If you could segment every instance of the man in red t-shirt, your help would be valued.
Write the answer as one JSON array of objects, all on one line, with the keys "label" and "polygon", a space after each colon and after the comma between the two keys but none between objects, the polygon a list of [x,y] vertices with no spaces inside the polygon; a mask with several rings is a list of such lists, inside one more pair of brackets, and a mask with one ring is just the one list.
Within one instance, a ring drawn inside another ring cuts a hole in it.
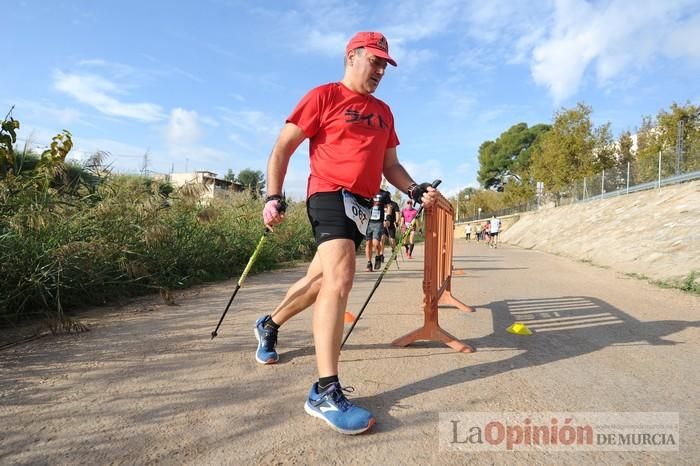
[{"label": "man in red t-shirt", "polygon": [[275,348],[279,326],[314,303],[313,331],[319,380],[311,386],[305,408],[307,413],[323,420],[340,433],[355,434],[368,430],[376,422],[370,412],[349,402],[343,393],[338,377],[338,362],[347,300],[354,280],[356,250],[363,238],[368,224],[371,198],[379,191],[382,174],[392,184],[426,207],[434,202],[439,193],[427,183],[417,185],[398,161],[396,148],[399,143],[394,126],[394,118],[388,105],[372,96],[384,75],[388,64],[397,65],[388,52],[388,45],[384,36],[377,32],[359,32],[346,45],[344,75],[342,81],[319,86],[304,96],[287,120],[269,157],[267,177],[268,196],[263,212],[264,224],[270,228],[282,222],[281,197],[283,182],[291,155],[304,139],[309,138],[310,171],[307,193],[307,210],[317,245],[317,251],[305,276],[290,288],[281,304],[271,315],[262,316],[256,323],[255,332],[258,342],[256,360],[263,364],[275,363],[279,358]]}]

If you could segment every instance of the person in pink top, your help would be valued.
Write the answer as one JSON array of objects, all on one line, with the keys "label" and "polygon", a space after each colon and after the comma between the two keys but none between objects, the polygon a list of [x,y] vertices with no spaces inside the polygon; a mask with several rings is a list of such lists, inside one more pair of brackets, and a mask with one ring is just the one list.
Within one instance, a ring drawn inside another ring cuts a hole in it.
[{"label": "person in pink top", "polygon": [[411,226],[411,224],[418,212],[413,205],[413,200],[409,199],[406,203],[406,207],[401,211],[402,223],[402,231],[404,231],[410,227],[411,229],[408,240],[407,244],[404,244],[408,258],[412,260],[412,253],[414,249],[415,225]]}]

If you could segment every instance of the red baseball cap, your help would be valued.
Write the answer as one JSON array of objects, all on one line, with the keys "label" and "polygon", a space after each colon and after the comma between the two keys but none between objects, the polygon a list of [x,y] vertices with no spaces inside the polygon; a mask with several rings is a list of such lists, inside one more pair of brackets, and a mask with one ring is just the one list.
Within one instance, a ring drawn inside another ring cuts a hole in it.
[{"label": "red baseball cap", "polygon": [[398,66],[395,60],[389,56],[388,49],[388,43],[384,35],[378,32],[358,32],[348,43],[346,47],[346,53],[357,48],[364,47],[375,56],[386,59],[388,63],[394,66]]}]

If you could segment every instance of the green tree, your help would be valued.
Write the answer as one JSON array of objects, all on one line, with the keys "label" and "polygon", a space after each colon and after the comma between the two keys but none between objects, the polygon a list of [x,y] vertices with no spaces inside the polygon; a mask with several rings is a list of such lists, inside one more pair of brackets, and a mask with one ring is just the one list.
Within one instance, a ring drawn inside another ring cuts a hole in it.
[{"label": "green tree", "polygon": [[[610,185],[615,189],[621,189],[626,186],[629,166],[629,175],[633,180],[635,177],[635,164],[636,156],[633,150],[634,142],[630,131],[623,131],[619,136],[615,144],[613,157],[614,161],[614,165],[611,170],[606,171],[606,181],[611,180]],[[607,176],[609,172],[611,176]],[[633,183],[630,179],[632,185]]]},{"label": "green tree", "polygon": [[532,155],[532,175],[536,181],[543,181],[546,190],[560,197],[569,189],[572,182],[597,173],[603,169],[611,167],[614,163],[614,147],[609,122],[595,129],[590,118],[592,111],[591,107],[579,102],[574,109],[563,109],[555,113],[554,122],[550,130],[544,134]]},{"label": "green tree", "polygon": [[661,176],[666,177],[675,174],[677,158],[680,154],[680,168],[682,172],[700,169],[700,107],[687,103],[683,106],[673,102],[668,110],[661,109],[654,120],[651,116],[644,116],[637,134],[638,149],[637,154],[637,170],[641,182],[657,179],[659,167],[659,154],[661,154]]},{"label": "green tree", "polygon": [[236,181],[242,185],[246,189],[251,191],[254,195],[259,196],[261,195],[264,189],[265,185],[264,176],[262,172],[258,170],[254,170],[247,168],[240,172],[236,179]]},{"label": "green tree", "polygon": [[456,206],[459,205],[460,213],[460,219],[477,217],[481,208],[481,218],[485,218],[485,216],[510,206],[506,204],[506,198],[503,193],[488,189],[477,189],[468,187],[449,199],[452,204]]},{"label": "green tree", "polygon": [[634,144],[630,131],[623,131],[620,135],[618,139],[618,161],[621,166],[625,166],[629,162],[633,162],[635,158],[635,155],[632,149]]},{"label": "green tree", "polygon": [[655,179],[658,166],[658,155],[661,150],[660,142],[656,133],[656,125],[651,116],[644,116],[640,126],[637,131],[637,156],[636,171],[639,177],[636,181],[641,182],[645,182]]},{"label": "green tree", "polygon": [[479,153],[480,168],[478,174],[478,180],[484,188],[495,188],[501,191],[507,182],[513,180],[520,182],[529,167],[533,145],[537,143],[540,137],[550,129],[550,125],[540,124],[530,127],[525,123],[517,123],[504,132],[494,141],[486,141],[480,146]]},{"label": "green tree", "polygon": [[673,102],[668,111],[662,110],[657,114],[658,130],[657,134],[663,148],[668,150],[673,168],[669,176],[675,173],[677,162],[680,172],[690,171],[700,169],[700,155],[697,151],[700,138],[700,107],[687,103],[683,106]]},{"label": "green tree", "polygon": [[227,173],[224,177],[224,180],[228,181],[235,182],[236,180],[235,174],[232,169],[229,168]]}]

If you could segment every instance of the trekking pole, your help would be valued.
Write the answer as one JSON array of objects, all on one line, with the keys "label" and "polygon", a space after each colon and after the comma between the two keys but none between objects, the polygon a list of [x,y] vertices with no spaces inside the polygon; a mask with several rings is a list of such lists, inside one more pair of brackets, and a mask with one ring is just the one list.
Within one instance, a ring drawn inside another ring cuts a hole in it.
[{"label": "trekking pole", "polygon": [[[385,265],[381,273],[377,279],[370,293],[359,312],[355,318],[350,328],[341,343],[341,350],[355,327],[366,307],[382,280],[387,271],[391,265],[392,261],[396,260],[397,254],[398,256],[397,250],[394,250],[391,256]],[[415,225],[419,216],[423,209],[422,203],[415,216],[401,238],[398,247],[399,251],[403,244],[410,235],[410,233]],[[431,186],[435,189],[442,181],[438,179],[433,182]]]},{"label": "trekking pole", "polygon": [[240,289],[257,258],[260,252],[270,230],[267,228],[261,237],[244,270],[238,281],[233,293],[215,329],[211,334],[211,339],[214,339],[218,334],[217,332],[227,313],[239,289]]},{"label": "trekking pole", "polygon": [[[399,265],[398,260],[395,260],[395,264],[397,268],[398,271],[400,271],[400,269]],[[393,255],[396,249],[395,247],[393,250],[392,248],[392,255]]]}]

